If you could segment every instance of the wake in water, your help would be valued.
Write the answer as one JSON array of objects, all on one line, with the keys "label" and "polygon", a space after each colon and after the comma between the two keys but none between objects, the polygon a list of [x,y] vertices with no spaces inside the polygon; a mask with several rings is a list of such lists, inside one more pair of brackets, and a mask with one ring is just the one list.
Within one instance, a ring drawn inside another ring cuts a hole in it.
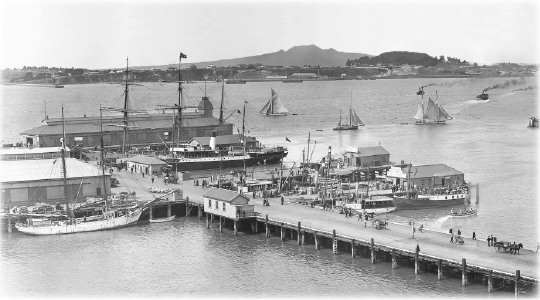
[{"label": "wake in water", "polygon": [[433,229],[442,229],[442,224],[447,221],[450,217],[449,216],[445,216],[443,217],[442,217],[433,222],[432,227],[433,225]]},{"label": "wake in water", "polygon": [[472,100],[467,100],[463,102],[466,104],[477,104],[486,103],[491,101],[490,99],[486,100],[482,100],[470,99]]},{"label": "wake in water", "polygon": [[510,95],[514,95],[515,94],[513,91],[502,95],[501,97],[505,97]]}]

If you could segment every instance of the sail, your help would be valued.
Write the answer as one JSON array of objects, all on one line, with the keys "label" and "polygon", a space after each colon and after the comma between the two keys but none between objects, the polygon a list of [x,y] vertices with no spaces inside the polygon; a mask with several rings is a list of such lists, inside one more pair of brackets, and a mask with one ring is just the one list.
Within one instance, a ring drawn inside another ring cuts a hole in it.
[{"label": "sail", "polygon": [[352,110],[352,114],[353,122],[352,120],[353,125],[360,125],[360,126],[364,125],[364,124],[357,115],[355,111],[356,110]]},{"label": "sail", "polygon": [[277,93],[272,89],[272,113],[275,114],[284,114],[288,113],[288,111],[281,102],[279,97]]},{"label": "sail", "polygon": [[428,120],[434,121],[438,120],[438,117],[439,111],[438,107],[431,98],[429,98],[427,107],[424,113],[425,120],[426,119],[430,119]]},{"label": "sail", "polygon": [[419,101],[418,104],[417,111],[414,117],[413,118],[417,120],[422,120],[424,119],[423,112],[423,107],[421,103]]},{"label": "sail", "polygon": [[284,107],[279,98],[278,94],[272,89],[271,88],[272,96],[272,97],[265,105],[260,111],[261,114],[271,115],[276,114],[281,114],[283,115],[288,113],[288,110]]},{"label": "sail", "polygon": [[438,104],[439,114],[439,120],[451,120],[453,119],[444,109],[440,104]]}]

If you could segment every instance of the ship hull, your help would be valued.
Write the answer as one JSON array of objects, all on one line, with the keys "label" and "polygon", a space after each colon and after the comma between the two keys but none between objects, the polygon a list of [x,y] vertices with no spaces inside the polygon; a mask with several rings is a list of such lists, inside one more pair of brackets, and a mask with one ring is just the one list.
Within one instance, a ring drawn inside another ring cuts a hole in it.
[{"label": "ship hull", "polygon": [[203,170],[212,169],[243,168],[244,166],[248,167],[253,165],[274,164],[279,163],[282,157],[286,157],[288,153],[284,151],[275,151],[277,152],[263,153],[252,152],[247,156],[228,156],[220,158],[221,157],[212,157],[196,159],[181,159],[174,161],[167,161],[167,163],[173,166],[173,170],[178,171]]},{"label": "ship hull", "polygon": [[[397,210],[411,210],[428,208],[445,207],[455,205],[463,205],[466,198],[466,194],[456,194],[454,195],[436,195],[429,197],[421,197],[418,199],[410,199],[403,197],[394,197],[396,204]],[[454,197],[453,199],[450,197]]]},{"label": "ship hull", "polygon": [[142,209],[136,209],[133,213],[113,218],[69,224],[65,222],[57,222],[58,225],[44,226],[27,226],[23,224],[16,224],[17,230],[23,233],[31,235],[54,235],[78,233],[112,229],[123,227],[135,224],[138,220],[142,212]]}]

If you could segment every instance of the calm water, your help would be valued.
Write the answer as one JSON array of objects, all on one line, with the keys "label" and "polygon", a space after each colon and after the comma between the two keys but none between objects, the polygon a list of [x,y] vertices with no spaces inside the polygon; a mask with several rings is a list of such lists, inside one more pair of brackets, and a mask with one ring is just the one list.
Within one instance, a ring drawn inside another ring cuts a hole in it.
[{"label": "calm water", "polygon": [[[427,79],[283,83],[250,83],[243,85],[226,85],[225,117],[232,113],[228,122],[241,126],[241,115],[233,112],[247,102],[247,125],[250,133],[266,144],[281,144],[289,147],[288,165],[300,162],[309,131],[316,145],[311,160],[319,160],[331,145],[334,156],[342,153],[347,145],[366,146],[380,145],[390,152],[392,162],[410,161],[414,164],[446,164],[465,173],[465,180],[480,184],[480,204],[471,206],[479,211],[478,217],[459,220],[446,219],[446,210],[406,211],[388,215],[391,220],[404,222],[412,218],[429,228],[446,231],[451,227],[460,229],[466,236],[475,231],[482,240],[490,233],[500,239],[520,242],[532,250],[540,240],[538,221],[538,130],[526,128],[529,117],[538,115],[538,89],[511,92],[537,83],[536,79],[528,78],[506,88],[489,90],[491,101],[479,102],[473,100],[483,89],[508,80],[504,78],[481,79]],[[77,291],[80,295],[173,296],[261,295],[274,297],[312,295],[317,296],[360,295],[402,296],[499,297],[495,294],[487,295],[485,287],[478,285],[462,288],[460,280],[449,279],[439,284],[435,274],[416,275],[408,268],[392,270],[389,264],[383,263],[372,266],[367,259],[352,260],[348,255],[333,256],[329,250],[315,251],[312,245],[298,247],[294,242],[282,242],[275,238],[268,240],[262,235],[233,235],[228,231],[206,230],[202,223],[193,218],[166,224],[144,224],[120,230],[56,237],[2,236],[2,290],[29,295],[70,295]],[[123,87],[109,84],[69,85],[62,89],[0,86],[2,108],[0,125],[3,143],[19,140],[18,133],[39,125],[45,114],[44,103],[49,117],[59,117],[61,104],[66,108],[66,116],[99,115],[99,105],[117,107],[123,106]],[[454,119],[443,126],[414,126],[411,119],[415,112],[418,86],[435,84],[425,89],[427,96],[434,98],[437,89],[439,101]],[[176,84],[149,83],[131,88],[131,106],[152,111],[160,104],[169,105],[177,101]],[[366,126],[355,132],[335,132],[330,129],[337,124],[340,109],[347,109],[351,102],[351,92],[353,106]],[[257,113],[270,97],[270,88],[274,89],[290,112],[290,116],[274,118],[261,116]],[[197,105],[204,92],[204,83],[186,85],[185,93],[188,105]],[[221,84],[207,83],[207,93],[215,107],[214,114],[218,116]]]}]

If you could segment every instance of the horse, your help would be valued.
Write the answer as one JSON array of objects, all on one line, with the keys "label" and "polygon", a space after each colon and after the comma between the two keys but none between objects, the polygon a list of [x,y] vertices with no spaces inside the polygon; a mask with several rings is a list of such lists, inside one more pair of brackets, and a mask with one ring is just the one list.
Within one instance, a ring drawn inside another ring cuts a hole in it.
[{"label": "horse", "polygon": [[520,244],[515,245],[517,244],[512,245],[510,249],[510,253],[513,253],[515,256],[516,252],[519,256],[519,253],[520,249],[523,249],[523,247],[522,243],[518,243]]}]

